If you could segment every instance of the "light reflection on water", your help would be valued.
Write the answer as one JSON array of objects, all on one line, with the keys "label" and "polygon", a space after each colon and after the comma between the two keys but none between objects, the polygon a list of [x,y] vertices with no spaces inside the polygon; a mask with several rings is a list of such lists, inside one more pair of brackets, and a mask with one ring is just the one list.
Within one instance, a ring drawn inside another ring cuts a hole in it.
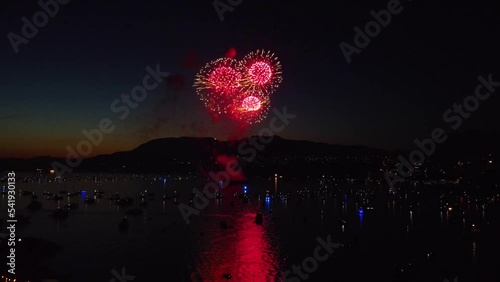
[{"label": "light reflection on water", "polygon": [[[170,279],[161,281],[222,281],[224,273],[230,274],[234,281],[275,281],[281,272],[278,255],[279,243],[268,223],[267,216],[271,209],[271,201],[264,202],[252,201],[248,207],[235,207],[231,205],[230,191],[241,187],[226,187],[225,199],[212,201],[201,215],[193,217],[191,224],[186,225],[173,198],[173,186],[180,194],[179,202],[188,203],[192,187],[201,187],[196,183],[185,181],[169,181],[170,187],[161,181],[152,185],[143,181],[111,181],[96,185],[87,181],[78,181],[67,183],[42,183],[37,182],[19,184],[17,189],[36,191],[44,209],[34,212],[23,210],[31,200],[31,196],[17,196],[18,213],[31,217],[31,221],[27,226],[18,229],[18,237],[36,237],[62,245],[64,250],[54,256],[43,260],[44,265],[70,275],[72,281],[95,281],[96,277],[108,277],[111,269],[127,266],[127,272],[139,277],[145,281],[158,281],[158,275]],[[118,224],[128,209],[141,207],[140,193],[146,189],[155,193],[155,199],[150,201],[143,208],[146,213],[142,216],[127,216],[131,227],[127,234],[121,234],[118,230]],[[77,203],[79,208],[71,211],[67,221],[57,221],[49,216],[57,207],[62,207],[69,203]],[[72,192],[86,190],[78,196],[55,201],[41,195],[44,190],[57,194],[63,189]],[[134,197],[134,205],[129,208],[119,207],[106,198],[119,192],[121,196]],[[95,188],[104,191],[105,195],[93,204],[84,204],[85,196],[93,197]],[[265,212],[264,226],[260,226],[254,223],[256,210]],[[0,211],[7,211],[6,196],[1,196]],[[220,229],[220,221],[227,221],[228,229]],[[170,197],[163,202],[162,197],[165,193]]]},{"label": "light reflection on water", "polygon": [[[18,188],[39,191],[40,200],[44,205],[44,209],[33,214],[21,209],[31,200],[29,196],[18,198],[18,212],[32,217],[31,223],[17,231],[20,236],[32,236],[58,243],[64,247],[61,253],[42,262],[48,266],[71,274],[75,281],[95,281],[96,277],[108,277],[111,269],[126,266],[129,273],[138,277],[138,281],[225,281],[223,274],[230,274],[233,281],[280,281],[280,273],[301,262],[315,246],[303,247],[309,243],[313,245],[316,237],[331,234],[346,241],[359,238],[370,242],[348,254],[337,262],[334,257],[320,266],[320,270],[338,266],[345,260],[346,268],[355,265],[348,261],[350,257],[363,257],[391,251],[390,249],[377,249],[383,240],[392,242],[387,248],[397,249],[397,240],[405,240],[423,231],[432,233],[432,228],[427,228],[419,209],[406,210],[401,201],[386,200],[374,210],[366,209],[360,214],[355,197],[342,195],[332,197],[301,200],[299,205],[296,197],[290,196],[286,201],[275,197],[273,201],[265,199],[264,187],[259,192],[262,197],[257,200],[255,185],[249,185],[250,203],[245,205],[231,195],[243,191],[241,186],[227,186],[222,200],[215,200],[199,215],[192,218],[191,224],[185,224],[176,205],[171,197],[176,189],[180,194],[179,201],[187,203],[193,187],[203,187],[199,183],[169,180],[167,184],[161,179],[155,182],[143,181],[112,181],[108,182],[84,181],[61,184],[19,183]],[[128,234],[119,234],[117,227],[127,209],[118,207],[106,197],[117,192],[134,198],[136,204],[132,208],[139,207],[140,199],[138,195],[146,189],[157,194],[144,208],[146,216],[129,217],[131,227]],[[45,189],[57,193],[62,189],[70,191],[86,190],[86,196],[92,196],[95,188],[106,192],[106,196],[93,205],[84,204],[84,196],[54,201],[45,199],[40,193]],[[67,222],[58,222],[47,216],[56,208],[69,202],[78,203],[80,208],[71,212]],[[436,208],[431,218],[438,220],[441,215],[442,225],[453,224],[452,216],[457,210],[443,212]],[[415,240],[409,245],[418,244],[419,249],[429,248],[428,243],[446,243],[450,238],[438,239],[433,233],[429,242]],[[466,246],[475,262],[481,262],[481,242]],[[265,217],[263,227],[254,223],[256,211],[261,211]],[[460,229],[468,228],[473,221],[458,220]],[[5,196],[1,198],[0,209],[3,213],[7,209]],[[315,274],[307,281],[324,281],[319,274]],[[221,228],[220,221],[226,221],[228,229]],[[377,261],[371,261],[366,265],[372,265],[383,259],[377,257]],[[161,201],[165,193],[171,198]],[[341,273],[349,277],[358,273]],[[380,219],[374,219],[376,214],[384,216]],[[402,229],[408,237],[398,234]],[[480,218],[485,217],[483,209]],[[93,269],[89,273],[89,263]],[[392,264],[384,262],[384,266]]]},{"label": "light reflection on water", "polygon": [[254,223],[255,217],[255,213],[243,212],[230,217],[217,217],[217,220],[226,221],[230,227],[225,230],[215,226],[208,230],[206,238],[200,249],[201,262],[191,277],[194,281],[202,277],[211,281],[220,281],[224,275],[230,274],[235,281],[274,281],[279,274],[280,267],[277,252],[278,247],[271,244],[270,235],[266,231],[266,224],[260,226]]}]

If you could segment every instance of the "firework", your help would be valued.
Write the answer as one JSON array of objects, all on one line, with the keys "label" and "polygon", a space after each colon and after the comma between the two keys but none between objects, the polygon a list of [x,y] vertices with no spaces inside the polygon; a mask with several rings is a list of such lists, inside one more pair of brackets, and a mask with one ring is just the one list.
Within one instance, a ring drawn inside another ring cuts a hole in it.
[{"label": "firework", "polygon": [[234,99],[232,104],[230,107],[230,115],[233,119],[237,120],[242,121],[248,124],[252,124],[257,123],[265,119],[270,108],[270,101],[269,96],[261,91],[257,90],[248,90],[247,92],[242,92]]},{"label": "firework", "polygon": [[250,90],[256,89],[265,93],[270,94],[279,86],[282,80],[281,64],[271,51],[257,50],[246,55],[240,62],[237,67],[238,70],[242,75],[241,85],[243,89]]},{"label": "firework", "polygon": [[194,86],[200,98],[207,108],[218,115],[227,113],[230,105],[235,95],[241,92],[241,79],[242,75],[237,71],[236,66],[237,62],[230,58],[220,58],[205,65],[198,73],[195,80]]},{"label": "firework", "polygon": [[270,107],[270,96],[280,84],[282,82],[281,71],[281,65],[276,56],[268,51],[258,50],[245,56],[239,64],[234,58],[236,52],[229,52],[225,58],[221,58],[211,62],[206,65],[198,72],[193,86],[196,88],[197,93],[207,109],[212,113],[215,118],[226,117],[249,124],[257,123],[263,120],[269,111]]},{"label": "firework", "polygon": [[196,87],[199,92],[203,92],[203,90],[208,90],[219,93],[228,94],[234,94],[234,92],[239,90],[240,86],[240,82],[242,75],[237,71],[236,67],[237,61],[230,58],[220,58],[205,65],[196,76],[194,87]]},{"label": "firework", "polygon": [[256,111],[260,109],[262,105],[262,101],[258,97],[252,96],[248,96],[242,100],[242,108],[246,111],[250,112],[252,111]]}]

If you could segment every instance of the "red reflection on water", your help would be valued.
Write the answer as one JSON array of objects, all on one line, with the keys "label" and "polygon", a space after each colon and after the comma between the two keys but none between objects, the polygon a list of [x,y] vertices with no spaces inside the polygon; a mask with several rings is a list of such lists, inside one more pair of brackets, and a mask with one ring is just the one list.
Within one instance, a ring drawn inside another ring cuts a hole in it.
[{"label": "red reflection on water", "polygon": [[[201,258],[202,262],[197,272],[206,281],[228,281],[224,276],[230,273],[231,277],[230,281],[252,282],[269,281],[275,281],[275,277],[279,274],[279,265],[276,254],[265,231],[265,226],[260,226],[254,223],[255,217],[255,213],[245,213],[236,216],[234,224],[232,227],[225,230],[214,230],[208,239],[209,243],[206,250],[201,251]],[[191,278],[195,281],[200,278],[193,274]],[[226,217],[219,220],[227,220]],[[231,227],[231,222],[227,222]]]},{"label": "red reflection on water", "polygon": [[231,179],[231,181],[245,181],[246,179],[242,169],[239,165],[238,159],[237,157],[220,154],[216,156],[216,160],[219,164],[225,168],[226,172],[230,175]]}]

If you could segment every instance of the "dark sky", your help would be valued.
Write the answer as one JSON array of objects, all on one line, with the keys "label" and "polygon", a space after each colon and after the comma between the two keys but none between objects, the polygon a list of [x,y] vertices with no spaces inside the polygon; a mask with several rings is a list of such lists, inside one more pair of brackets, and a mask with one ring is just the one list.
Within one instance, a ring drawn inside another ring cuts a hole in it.
[{"label": "dark sky", "polygon": [[[71,0],[60,8],[28,43],[19,45],[19,53],[15,53],[7,35],[11,32],[22,35],[22,16],[32,20],[34,14],[41,9],[36,1],[2,1],[0,30],[4,36],[1,44],[0,105],[0,157],[64,156],[67,144],[73,147],[84,137],[80,131],[96,128],[101,118],[110,118],[117,127],[113,133],[105,135],[103,143],[94,148],[92,155],[131,149],[147,140],[163,137],[192,136],[213,136],[223,140],[232,134],[220,123],[213,122],[199,100],[192,85],[198,67],[224,55],[231,46],[237,50],[236,60],[256,49],[270,50],[278,56],[283,67],[283,84],[271,98],[273,107],[281,109],[286,106],[289,112],[298,115],[279,135],[287,138],[346,144],[357,144],[390,149],[409,147],[415,138],[427,138],[435,127],[451,127],[443,122],[443,113],[455,103],[462,103],[465,97],[474,94],[478,76],[492,74],[493,80],[500,81],[498,11],[492,1],[400,1],[403,8],[360,53],[352,55],[352,64],[347,62],[338,45],[344,41],[353,46],[354,27],[363,27],[373,19],[369,11],[387,9],[388,1],[276,1],[244,0],[221,21],[211,1],[153,1],[85,1]],[[174,86],[164,83],[148,93],[147,98],[122,121],[110,109],[111,102],[141,83],[146,74],[145,67],[158,65],[162,71],[175,75]],[[459,130],[477,129],[498,132],[499,90],[475,110]],[[270,123],[268,119],[253,128],[253,134]],[[194,68],[184,63],[187,58],[189,62],[200,64]]]}]

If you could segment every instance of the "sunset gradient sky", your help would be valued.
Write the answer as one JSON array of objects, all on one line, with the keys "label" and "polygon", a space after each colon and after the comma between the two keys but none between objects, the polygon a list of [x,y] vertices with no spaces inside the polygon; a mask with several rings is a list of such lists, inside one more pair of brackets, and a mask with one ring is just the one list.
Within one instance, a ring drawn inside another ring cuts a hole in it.
[{"label": "sunset gradient sky", "polygon": [[[363,27],[371,19],[370,10],[386,9],[387,1],[334,1],[328,4],[317,2],[246,1],[225,14],[222,23],[210,1],[75,1],[60,7],[60,11],[28,43],[19,46],[19,53],[15,54],[7,36],[2,41],[0,80],[0,157],[66,156],[66,145],[75,146],[83,137],[81,130],[96,128],[102,118],[110,118],[117,127],[112,134],[105,135],[103,143],[93,150],[93,155],[129,150],[153,138],[188,136],[211,136],[222,139],[237,135],[256,134],[268,121],[242,131],[223,128],[222,124],[211,121],[191,85],[198,68],[212,59],[223,56],[229,48],[234,47],[238,58],[255,49],[271,50],[279,57],[283,68],[284,83],[271,99],[273,106],[281,109],[285,106],[298,117],[279,135],[285,138],[344,144],[359,144],[388,149],[409,147],[414,139],[427,137],[433,128],[442,126],[442,112],[474,93],[478,76],[491,74],[500,81],[498,29],[499,21],[490,1],[469,6],[461,2],[452,4],[433,3],[432,7],[419,1],[402,1],[403,12],[393,17],[390,24],[348,64],[338,45],[343,41],[353,44],[354,26]],[[111,102],[141,83],[146,73],[145,67],[158,65],[176,78],[153,89],[127,119],[119,120],[110,108]],[[2,34],[7,35],[10,31],[21,35],[22,17],[30,17],[40,9],[36,1],[10,1],[1,4]],[[465,122],[461,130],[473,129],[498,131],[498,97],[492,97]]]}]

